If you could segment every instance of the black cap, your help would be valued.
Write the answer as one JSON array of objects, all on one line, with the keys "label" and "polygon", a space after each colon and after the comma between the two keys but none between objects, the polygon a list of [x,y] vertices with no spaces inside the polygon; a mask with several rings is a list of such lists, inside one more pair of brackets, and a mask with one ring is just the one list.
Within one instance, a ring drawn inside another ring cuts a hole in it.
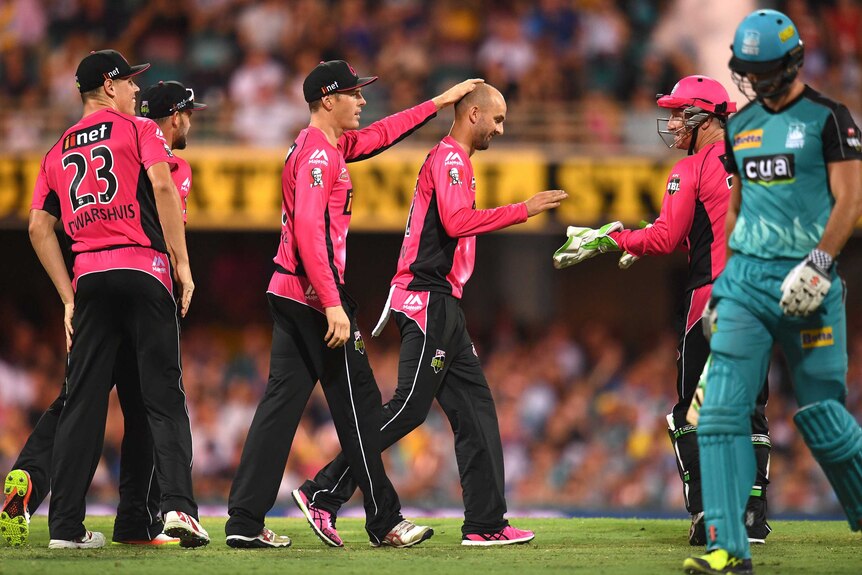
[{"label": "black cap", "polygon": [[147,118],[156,119],[170,116],[174,113],[187,110],[199,110],[207,108],[206,104],[195,102],[193,90],[176,81],[161,82],[150,86],[141,91],[138,97],[140,101],[140,115]]},{"label": "black cap", "polygon": [[137,75],[150,67],[149,63],[131,66],[121,54],[114,50],[93,51],[81,61],[76,72],[76,81],[79,91],[82,93],[99,88],[106,79],[124,79]]},{"label": "black cap", "polygon": [[377,80],[378,76],[366,77],[359,77],[351,66],[343,60],[333,60],[319,63],[307,76],[303,84],[303,91],[306,102],[312,102],[332,93],[349,91],[371,83]]}]

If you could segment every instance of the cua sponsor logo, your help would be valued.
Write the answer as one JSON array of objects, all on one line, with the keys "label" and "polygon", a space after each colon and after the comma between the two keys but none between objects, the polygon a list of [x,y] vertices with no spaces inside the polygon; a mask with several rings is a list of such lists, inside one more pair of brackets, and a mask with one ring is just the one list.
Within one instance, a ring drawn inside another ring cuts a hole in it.
[{"label": "cua sponsor logo", "polygon": [[795,176],[795,160],[793,154],[777,154],[779,155],[758,156],[743,159],[743,171],[747,179],[753,181],[767,184],[778,183],[785,183],[794,180]]}]

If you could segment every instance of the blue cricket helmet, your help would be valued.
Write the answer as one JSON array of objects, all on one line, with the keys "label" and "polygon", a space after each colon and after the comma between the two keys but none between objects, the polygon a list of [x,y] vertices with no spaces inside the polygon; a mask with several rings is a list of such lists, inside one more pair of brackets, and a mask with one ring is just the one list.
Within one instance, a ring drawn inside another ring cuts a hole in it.
[{"label": "blue cricket helmet", "polygon": [[803,62],[804,48],[796,26],[788,16],[775,10],[764,9],[751,12],[737,27],[732,46],[732,57],[728,65],[734,74],[734,80],[739,84],[746,74],[773,75],[752,85],[758,97],[773,97],[785,91],[795,78]]}]

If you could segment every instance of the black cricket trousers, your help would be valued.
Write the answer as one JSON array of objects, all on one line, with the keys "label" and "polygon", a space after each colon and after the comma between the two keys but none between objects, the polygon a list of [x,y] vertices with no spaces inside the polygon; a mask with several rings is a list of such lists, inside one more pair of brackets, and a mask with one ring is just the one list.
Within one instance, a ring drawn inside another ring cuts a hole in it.
[{"label": "black cricket trousers", "polygon": [[323,340],[328,327],[325,316],[317,310],[289,299],[267,294],[274,323],[269,378],[266,390],[253,418],[230,494],[228,506],[229,519],[224,529],[227,535],[256,536],[264,526],[265,516],[275,502],[295,433],[305,407],[317,381],[321,383],[343,451],[351,467],[355,483],[363,492],[367,531],[371,540],[379,544],[388,532],[402,520],[398,497],[382,465],[380,436],[380,392],[369,364],[362,338],[355,321],[355,307],[346,295],[342,295],[343,305],[350,320],[353,337],[342,347],[330,350]]},{"label": "black cricket trousers", "polygon": [[[695,299],[695,289],[686,293],[683,300],[681,314],[677,315],[678,329],[677,386],[678,400],[668,418],[668,432],[674,448],[678,472],[683,482],[686,510],[693,515],[703,511],[700,467],[696,431],[696,427],[687,423],[686,415],[698,385],[699,379],[710,352],[710,346],[699,321],[687,332],[687,319],[692,312],[692,303]],[[757,463],[757,473],[749,505],[754,505],[754,498],[765,502],[769,476],[769,460],[771,443],[765,409],[769,392],[766,381],[756,400],[756,406],[751,418],[752,436]]]},{"label": "black cricket trousers", "polygon": [[[504,528],[509,523],[503,518],[506,511],[503,453],[496,410],[491,392],[467,330],[465,318],[458,299],[450,295],[432,292],[428,294],[426,331],[406,315],[396,311],[394,315],[401,334],[401,344],[397,386],[394,397],[382,407],[383,423],[381,434],[384,449],[395,443],[425,421],[435,397],[448,418],[454,433],[456,454],[465,508],[465,519],[461,533],[490,533]],[[314,479],[305,482],[301,489],[315,505],[334,514],[352,495],[356,487],[348,470],[350,462],[342,453],[320,471]]]},{"label": "black cricket trousers", "polygon": [[[134,349],[124,341],[119,348],[113,376],[124,418],[124,433],[121,447],[119,492],[120,496],[112,539],[116,541],[139,541],[152,539],[162,531],[163,523],[159,517],[161,492],[155,477],[153,446],[142,398]],[[28,506],[31,515],[39,507],[50,491],[51,461],[59,418],[66,400],[66,386],[64,381],[60,394],[38,421],[12,468],[27,470],[31,479],[32,491]]]},{"label": "black cricket trousers", "polygon": [[[178,319],[174,297],[157,279],[139,270],[115,269],[85,275],[79,279],[75,297],[74,334],[69,360],[66,388],[67,396],[57,423],[51,467],[52,500],[49,515],[49,528],[52,539],[73,539],[84,535],[85,497],[101,455],[109,397],[121,342],[128,342],[137,364],[140,393],[152,437],[153,450],[148,449],[136,462],[133,454],[128,453],[125,480],[121,479],[121,492],[132,489],[129,477],[135,465],[149,466],[154,459],[157,463],[155,472],[161,492],[161,512],[176,510],[198,517],[191,481],[192,449],[191,431],[182,380]],[[127,409],[125,416],[137,421],[134,409]],[[147,474],[135,470],[136,477],[143,478]]]}]

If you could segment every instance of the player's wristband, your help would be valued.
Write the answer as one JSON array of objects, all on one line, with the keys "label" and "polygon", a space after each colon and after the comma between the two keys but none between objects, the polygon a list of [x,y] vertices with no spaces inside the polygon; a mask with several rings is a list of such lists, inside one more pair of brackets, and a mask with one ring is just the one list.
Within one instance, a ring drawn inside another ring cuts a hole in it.
[{"label": "player's wristband", "polygon": [[828,276],[834,262],[833,257],[825,251],[815,248],[809,253],[808,260],[823,273],[823,275]]}]

